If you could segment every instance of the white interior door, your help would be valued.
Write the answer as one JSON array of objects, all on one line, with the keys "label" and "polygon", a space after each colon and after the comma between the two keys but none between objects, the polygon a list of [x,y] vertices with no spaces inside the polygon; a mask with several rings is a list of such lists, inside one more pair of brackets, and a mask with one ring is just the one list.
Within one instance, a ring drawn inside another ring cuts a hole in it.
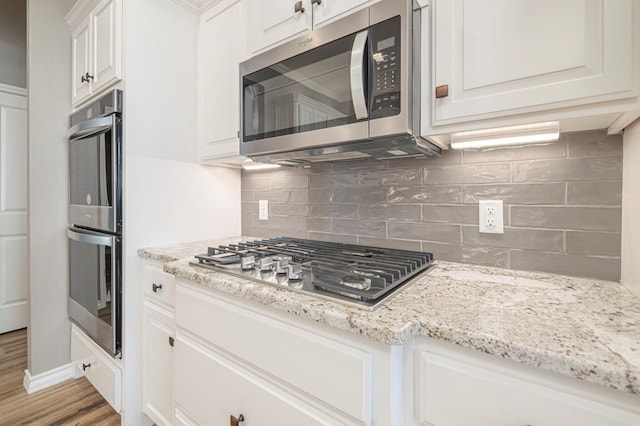
[{"label": "white interior door", "polygon": [[27,235],[27,126],[26,95],[19,95],[4,92],[0,86],[0,333],[6,332],[26,327],[28,318],[27,291],[28,286]]}]

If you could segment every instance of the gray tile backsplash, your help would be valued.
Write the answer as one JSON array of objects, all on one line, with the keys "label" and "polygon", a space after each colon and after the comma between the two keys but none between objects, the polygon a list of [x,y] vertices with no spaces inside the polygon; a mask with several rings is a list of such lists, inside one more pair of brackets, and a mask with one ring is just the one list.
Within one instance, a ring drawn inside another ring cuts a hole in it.
[{"label": "gray tile backsplash", "polygon": [[[541,145],[471,151],[445,151],[441,158],[380,161],[369,160],[348,164],[323,164],[307,169],[284,168],[273,171],[242,171],[242,230],[244,235],[257,237],[288,236],[416,250],[431,251],[438,259],[515,269],[533,270],[613,280],[620,279],[621,182],[622,137],[608,136],[602,131],[565,133],[557,143]],[[501,199],[504,203],[505,234],[478,233],[478,203],[479,199]],[[262,199],[269,200],[269,221],[258,220],[258,201]]]}]

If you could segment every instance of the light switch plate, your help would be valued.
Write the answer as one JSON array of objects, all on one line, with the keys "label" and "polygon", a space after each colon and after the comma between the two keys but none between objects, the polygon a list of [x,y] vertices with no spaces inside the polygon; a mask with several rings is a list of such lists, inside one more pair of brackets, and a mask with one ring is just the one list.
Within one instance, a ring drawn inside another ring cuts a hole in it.
[{"label": "light switch plate", "polygon": [[268,220],[268,200],[259,200],[259,220]]},{"label": "light switch plate", "polygon": [[504,233],[503,220],[503,200],[479,200],[479,233],[493,233],[502,234]]}]

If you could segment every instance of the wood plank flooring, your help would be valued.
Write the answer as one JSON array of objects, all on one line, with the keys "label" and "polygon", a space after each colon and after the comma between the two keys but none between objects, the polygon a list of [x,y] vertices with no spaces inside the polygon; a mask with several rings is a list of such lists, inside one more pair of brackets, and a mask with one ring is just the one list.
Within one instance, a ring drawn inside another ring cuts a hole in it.
[{"label": "wood plank flooring", "polygon": [[84,377],[76,380],[72,379],[29,395],[25,391],[23,384],[24,371],[27,367],[27,331],[24,329],[0,335],[0,426],[34,425],[32,426],[67,425],[79,426],[92,425],[116,426],[120,424],[120,417]]}]

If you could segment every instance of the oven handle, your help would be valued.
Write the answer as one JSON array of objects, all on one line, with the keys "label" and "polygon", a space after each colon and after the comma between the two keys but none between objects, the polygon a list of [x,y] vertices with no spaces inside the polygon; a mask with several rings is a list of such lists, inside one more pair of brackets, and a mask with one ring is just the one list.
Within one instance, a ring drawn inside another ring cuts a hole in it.
[{"label": "oven handle", "polygon": [[358,120],[368,118],[368,113],[365,96],[365,85],[363,68],[364,56],[366,53],[365,48],[368,36],[368,29],[357,34],[354,41],[351,53],[350,70],[350,79],[352,96],[355,115]]},{"label": "oven handle", "polygon": [[113,127],[114,123],[114,117],[112,113],[110,115],[81,122],[77,124],[68,131],[68,140],[73,141],[81,139],[101,133]]},{"label": "oven handle", "polygon": [[68,237],[76,241],[89,244],[106,246],[113,247],[113,236],[106,236],[99,234],[93,233],[89,231],[77,232],[72,229],[68,229]]}]

